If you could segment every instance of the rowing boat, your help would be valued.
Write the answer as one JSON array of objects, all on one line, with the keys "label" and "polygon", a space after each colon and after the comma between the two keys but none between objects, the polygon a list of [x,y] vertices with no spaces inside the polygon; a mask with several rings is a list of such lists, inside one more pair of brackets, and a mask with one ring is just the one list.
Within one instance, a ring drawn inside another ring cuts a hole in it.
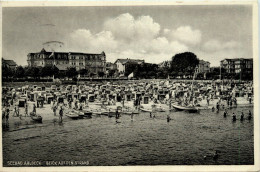
[{"label": "rowing boat", "polygon": [[172,105],[176,110],[183,111],[187,111],[193,113],[198,111],[198,109],[194,106],[184,106],[173,104]]}]

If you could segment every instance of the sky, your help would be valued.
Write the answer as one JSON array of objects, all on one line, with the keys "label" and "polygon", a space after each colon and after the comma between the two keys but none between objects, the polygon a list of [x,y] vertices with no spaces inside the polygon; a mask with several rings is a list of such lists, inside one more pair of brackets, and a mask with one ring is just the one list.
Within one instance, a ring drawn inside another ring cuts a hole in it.
[{"label": "sky", "polygon": [[[199,59],[205,60],[210,62],[212,66],[219,66],[221,60],[225,58],[253,58],[252,37],[252,6],[248,5],[207,5],[179,6],[170,5],[168,6],[122,6],[78,7],[3,7],[2,24],[2,56],[6,59],[12,59],[19,65],[27,65],[27,53],[38,52],[43,48],[50,51],[97,53],[106,52],[107,62],[115,62],[116,59],[121,58],[143,59],[149,63],[159,63],[166,60],[170,60],[175,54],[188,51],[196,54]],[[63,43],[50,43],[45,42],[58,41]]]}]

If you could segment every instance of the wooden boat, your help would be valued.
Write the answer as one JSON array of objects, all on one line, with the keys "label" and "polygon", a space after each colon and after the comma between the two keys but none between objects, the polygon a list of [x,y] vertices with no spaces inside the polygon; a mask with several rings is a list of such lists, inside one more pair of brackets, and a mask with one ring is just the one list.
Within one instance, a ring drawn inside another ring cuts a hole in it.
[{"label": "wooden boat", "polygon": [[101,109],[101,115],[109,116],[107,115],[109,115],[109,111],[105,109]]},{"label": "wooden boat", "polygon": [[35,116],[31,116],[32,120],[36,122],[42,123],[42,117],[39,115],[33,115]]},{"label": "wooden boat", "polygon": [[95,115],[101,115],[101,111],[93,111],[92,114]]},{"label": "wooden boat", "polygon": [[84,112],[78,112],[79,119],[83,119],[84,115]]},{"label": "wooden boat", "polygon": [[147,109],[143,107],[140,107],[140,110],[144,112],[152,112],[152,109]]},{"label": "wooden boat", "polygon": [[87,110],[82,111],[84,112],[84,117],[87,118],[92,118],[92,112]]},{"label": "wooden boat", "polygon": [[121,113],[128,115],[130,115],[134,113],[130,111],[129,111],[124,111]]},{"label": "wooden boat", "polygon": [[72,119],[78,119],[79,117],[79,115],[73,111],[65,115],[68,117]]},{"label": "wooden boat", "polygon": [[139,114],[139,111],[137,110],[133,110],[132,113],[135,114]]},{"label": "wooden boat", "polygon": [[116,115],[116,111],[114,110],[110,110],[108,114],[108,117],[115,117]]},{"label": "wooden boat", "polygon": [[187,111],[193,113],[197,112],[199,110],[194,106],[183,106],[175,104],[172,104],[172,105],[176,110],[183,111]]},{"label": "wooden boat", "polygon": [[166,110],[160,107],[157,107],[155,110],[158,112],[166,112]]}]

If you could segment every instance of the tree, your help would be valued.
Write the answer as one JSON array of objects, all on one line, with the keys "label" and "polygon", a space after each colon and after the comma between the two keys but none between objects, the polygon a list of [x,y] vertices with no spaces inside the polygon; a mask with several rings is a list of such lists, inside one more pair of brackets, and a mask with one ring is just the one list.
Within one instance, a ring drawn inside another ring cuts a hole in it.
[{"label": "tree", "polygon": [[51,67],[51,69],[52,75],[57,76],[59,75],[59,71],[60,71],[55,65]]},{"label": "tree", "polygon": [[90,77],[93,77],[95,74],[91,72],[90,75]]},{"label": "tree", "polygon": [[112,77],[115,73],[117,71],[113,70],[109,70],[108,75],[110,77]]},{"label": "tree", "polygon": [[18,66],[15,71],[15,77],[19,78],[23,78],[25,75],[25,71],[23,67],[22,66]]},{"label": "tree", "polygon": [[198,73],[196,77],[196,79],[201,79],[199,80],[204,79],[204,73]]},{"label": "tree", "polygon": [[87,75],[88,74],[88,70],[86,69],[81,69],[80,71],[79,69],[79,74],[82,75]]},{"label": "tree", "polygon": [[26,68],[25,69],[25,75],[31,77],[33,77],[35,80],[38,76],[39,78],[40,72],[40,68],[34,67],[28,67]]},{"label": "tree", "polygon": [[14,70],[13,70],[10,68],[6,66],[2,66],[2,77],[7,78],[12,77],[14,74]]},{"label": "tree", "polygon": [[52,76],[53,72],[52,74],[52,70],[51,66],[46,66],[42,68],[41,67],[40,74],[41,77]]},{"label": "tree", "polygon": [[98,73],[99,77],[102,77],[102,79],[105,74],[103,71],[99,71]]},{"label": "tree", "polygon": [[195,54],[191,52],[183,52],[185,53],[176,54],[176,55],[172,57],[171,65],[170,69],[169,69],[171,73],[174,72],[180,72],[181,75],[189,76],[193,76],[193,74],[195,71],[195,67],[199,64],[199,60]]},{"label": "tree", "polygon": [[76,68],[72,67],[71,67],[67,69],[66,72],[66,76],[70,78],[74,78],[78,73],[77,74]]},{"label": "tree", "polygon": [[137,72],[137,71],[140,66],[141,65],[136,64],[138,63],[133,62],[129,62],[125,64],[125,74],[124,72],[125,76],[129,76],[129,74],[131,74],[133,72]]}]

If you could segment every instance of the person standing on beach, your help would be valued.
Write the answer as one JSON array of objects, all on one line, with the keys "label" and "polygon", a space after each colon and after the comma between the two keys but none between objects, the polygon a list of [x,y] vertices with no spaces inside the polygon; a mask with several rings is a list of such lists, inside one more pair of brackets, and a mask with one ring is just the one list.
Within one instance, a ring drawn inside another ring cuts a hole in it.
[{"label": "person standing on beach", "polygon": [[212,110],[213,113],[215,111],[215,107],[213,105]]},{"label": "person standing on beach", "polygon": [[28,113],[28,105],[29,104],[25,103],[25,116],[29,116]]},{"label": "person standing on beach", "polygon": [[6,110],[5,119],[6,117],[6,123],[10,122],[9,121],[9,114],[10,112],[8,107]]},{"label": "person standing on beach", "polygon": [[235,113],[233,113],[232,118],[233,121],[236,121],[236,117]]},{"label": "person standing on beach", "polygon": [[172,99],[170,99],[169,102],[169,112],[172,108]]},{"label": "person standing on beach", "polygon": [[15,105],[14,109],[13,116],[17,116],[17,109]]},{"label": "person standing on beach", "polygon": [[249,98],[249,104],[253,103],[252,102],[252,98],[250,96]]},{"label": "person standing on beach", "polygon": [[224,117],[228,116],[227,115],[227,110],[225,109],[224,113]]},{"label": "person standing on beach", "polygon": [[7,108],[3,107],[2,112],[3,112],[2,115],[2,121],[6,120],[5,119],[6,109]]},{"label": "person standing on beach", "polygon": [[244,119],[244,113],[242,112],[240,120],[243,121]]},{"label": "person standing on beach", "polygon": [[248,120],[251,120],[252,116],[251,111],[249,109]]},{"label": "person standing on beach", "polygon": [[207,95],[207,105],[209,106],[210,99]]},{"label": "person standing on beach", "polygon": [[120,118],[119,117],[119,113],[117,109],[116,111],[116,119]]},{"label": "person standing on beach", "polygon": [[36,116],[36,106],[37,105],[33,104],[33,112]]},{"label": "person standing on beach", "polygon": [[125,99],[123,97],[122,99],[122,107],[124,107],[124,103]]},{"label": "person standing on beach", "polygon": [[69,102],[69,107],[71,110],[72,101],[70,97]]},{"label": "person standing on beach", "polygon": [[217,113],[218,113],[220,109],[219,107],[219,103],[218,101],[216,105]]},{"label": "person standing on beach", "polygon": [[53,107],[54,116],[56,116],[56,112],[57,108],[58,107],[54,106]]},{"label": "person standing on beach", "polygon": [[17,107],[17,116],[21,118],[20,116],[20,112],[19,105]]},{"label": "person standing on beach", "polygon": [[59,113],[59,119],[61,123],[62,121],[63,113],[63,109],[61,105]]},{"label": "person standing on beach", "polygon": [[236,108],[237,106],[237,100],[235,96],[233,102],[234,100],[234,104]]}]

